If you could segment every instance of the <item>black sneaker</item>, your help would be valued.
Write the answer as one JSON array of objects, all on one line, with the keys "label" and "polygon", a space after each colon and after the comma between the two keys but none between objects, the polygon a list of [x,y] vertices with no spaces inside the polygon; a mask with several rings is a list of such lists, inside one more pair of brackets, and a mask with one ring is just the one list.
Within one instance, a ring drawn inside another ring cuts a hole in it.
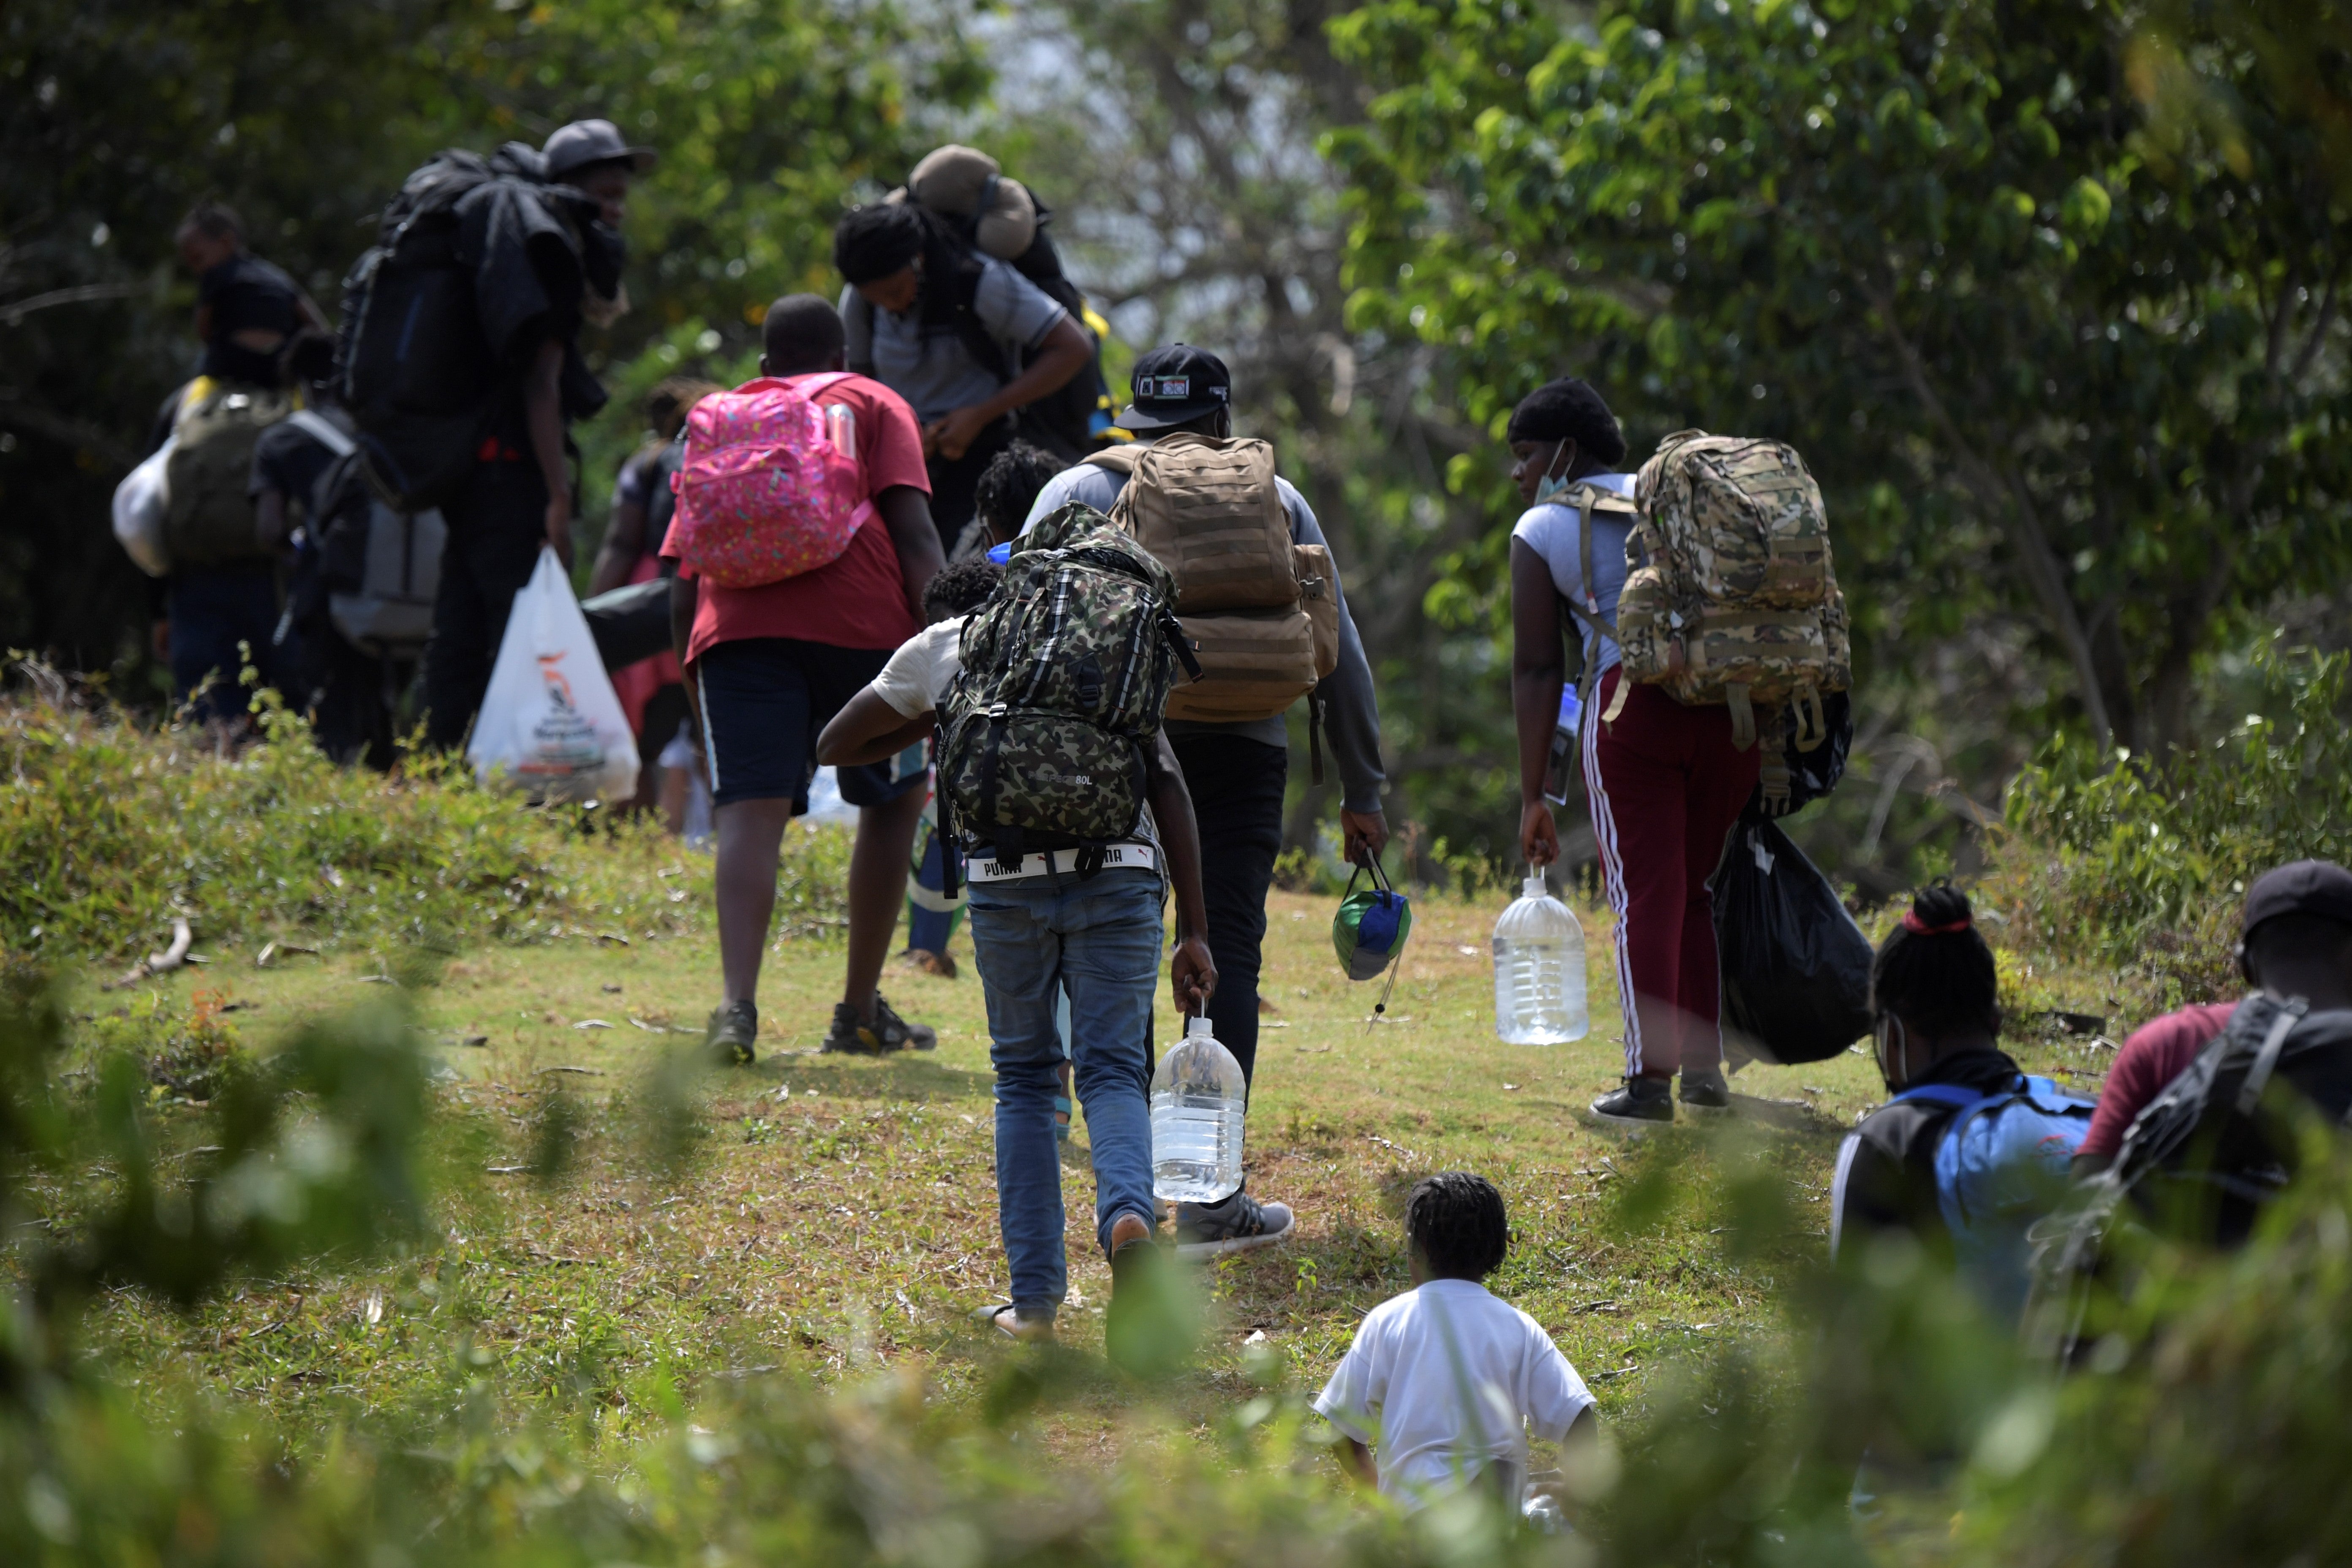
[{"label": "black sneaker", "polygon": [[1732,1110],[1731,1096],[1725,1077],[1719,1068],[1708,1068],[1696,1075],[1686,1070],[1681,1076],[1679,1096],[1684,1110],[1704,1116],[1728,1115]]},{"label": "black sneaker", "polygon": [[855,1008],[845,1002],[835,1005],[831,1030],[822,1047],[824,1051],[856,1054],[884,1054],[908,1048],[928,1050],[936,1047],[937,1033],[929,1026],[908,1024],[877,994],[875,1004],[875,1022],[869,1026],[859,1021]]},{"label": "black sneaker", "polygon": [[1244,1189],[1213,1205],[1179,1204],[1176,1208],[1177,1258],[1191,1261],[1252,1250],[1288,1239],[1294,1229],[1294,1216],[1287,1205],[1278,1203],[1261,1203],[1250,1197]]},{"label": "black sneaker", "polygon": [[1183,1365],[1193,1352],[1196,1324],[1185,1295],[1186,1285],[1155,1239],[1147,1234],[1119,1246],[1110,1258],[1113,1287],[1104,1322],[1106,1355],[1114,1365],[1134,1376],[1147,1378],[1165,1375]]},{"label": "black sneaker", "polygon": [[748,999],[724,1004],[711,1015],[706,1033],[706,1052],[721,1066],[749,1066],[755,1060],[755,1045],[758,1030],[758,1012],[755,1004]]},{"label": "black sneaker", "polygon": [[1643,1077],[1628,1078],[1620,1089],[1591,1102],[1590,1111],[1595,1121],[1632,1129],[1643,1129],[1672,1124],[1675,1120],[1671,1085],[1664,1079]]}]

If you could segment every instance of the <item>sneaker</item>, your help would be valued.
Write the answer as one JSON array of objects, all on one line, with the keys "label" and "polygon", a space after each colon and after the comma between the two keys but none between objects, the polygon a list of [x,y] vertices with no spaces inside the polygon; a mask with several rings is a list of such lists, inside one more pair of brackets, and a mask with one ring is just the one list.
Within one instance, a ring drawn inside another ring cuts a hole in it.
[{"label": "sneaker", "polygon": [[706,1052],[721,1066],[749,1066],[755,1060],[755,1045],[758,1030],[758,1011],[755,1004],[748,999],[724,1004],[711,1015],[706,1032]]},{"label": "sneaker", "polygon": [[1627,1079],[1621,1088],[1591,1102],[1590,1111],[1594,1120],[1602,1123],[1639,1130],[1673,1123],[1675,1119],[1671,1085],[1664,1079],[1634,1077]]},{"label": "sneaker", "polygon": [[992,1325],[1002,1334],[1014,1341],[1025,1343],[1051,1342],[1055,1334],[1055,1318],[1053,1313],[1024,1313],[1013,1303],[1003,1302],[983,1307],[974,1313],[975,1319]]},{"label": "sneaker", "polygon": [[1134,1215],[1121,1219],[1117,1230],[1129,1232],[1125,1240],[1115,1240],[1110,1263],[1114,1286],[1105,1315],[1105,1352],[1112,1364],[1137,1377],[1155,1377],[1173,1372],[1189,1359],[1193,1350],[1196,1324],[1185,1295],[1186,1285],[1150,1230]]},{"label": "sneaker", "polygon": [[882,1054],[909,1048],[927,1050],[936,1047],[937,1033],[929,1026],[907,1023],[877,993],[875,1002],[875,1022],[869,1026],[859,1022],[855,1008],[845,1002],[835,1005],[831,1030],[822,1047],[824,1051],[857,1054]]},{"label": "sneaker", "polygon": [[1725,1077],[1719,1068],[1710,1068],[1696,1074],[1685,1071],[1682,1074],[1680,1083],[1680,1100],[1685,1111],[1705,1116],[1727,1115],[1732,1110],[1731,1096]]},{"label": "sneaker", "polygon": [[1261,1203],[1248,1196],[1245,1188],[1213,1205],[1186,1203],[1176,1205],[1177,1244],[1174,1253],[1179,1259],[1192,1261],[1252,1250],[1288,1239],[1295,1225],[1292,1211],[1282,1203]]}]

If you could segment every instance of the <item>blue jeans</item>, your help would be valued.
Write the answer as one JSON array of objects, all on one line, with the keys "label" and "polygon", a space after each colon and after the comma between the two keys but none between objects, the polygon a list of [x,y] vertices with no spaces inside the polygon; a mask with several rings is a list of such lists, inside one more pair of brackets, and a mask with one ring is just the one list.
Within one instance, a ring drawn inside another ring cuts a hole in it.
[{"label": "blue jeans", "polygon": [[196,709],[198,719],[233,719],[247,711],[251,695],[238,685],[245,645],[264,685],[282,689],[281,668],[287,661],[273,641],[280,613],[274,572],[268,563],[182,569],[168,579],[166,610],[170,624],[170,658],[175,700],[184,700],[211,675],[218,679]]},{"label": "blue jeans", "polygon": [[1060,992],[1067,987],[1076,1094],[1084,1109],[1097,1186],[1097,1237],[1107,1252],[1113,1226],[1125,1214],[1152,1222],[1150,1031],[1163,942],[1160,880],[1152,870],[1108,869],[1087,880],[1063,877],[971,885],[968,904],[976,959],[985,991],[996,1079],[995,1143],[1001,1230],[1008,1259],[1013,1304],[1030,1313],[1051,1313],[1066,1296],[1065,1223],[1053,1108],[1063,1049],[1055,1018]]}]

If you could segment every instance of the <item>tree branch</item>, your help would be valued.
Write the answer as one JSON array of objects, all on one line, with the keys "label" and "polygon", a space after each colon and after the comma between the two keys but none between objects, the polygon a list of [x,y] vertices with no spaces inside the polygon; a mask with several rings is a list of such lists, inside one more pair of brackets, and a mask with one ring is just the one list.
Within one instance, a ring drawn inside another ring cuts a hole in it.
[{"label": "tree branch", "polygon": [[18,326],[26,315],[58,306],[102,300],[131,297],[145,292],[148,285],[139,283],[85,285],[53,290],[0,306],[0,322],[11,328]]},{"label": "tree branch", "polygon": [[0,387],[0,423],[48,437],[68,446],[88,449],[127,471],[140,463],[144,456],[105,428],[94,423],[55,414],[26,400],[16,391]]},{"label": "tree branch", "polygon": [[2103,752],[2114,745],[2115,731],[2087,635],[2021,479],[2013,482],[1981,456],[1976,445],[1968,440],[1929,380],[1919,354],[1899,325],[1891,291],[1867,277],[1857,278],[1857,288],[1871,305],[1896,354],[1906,382],[1944,438],[1963,485],[1991,513],[2011,538],[2029,585],[2049,618],[2072,667],[2096,742]]}]

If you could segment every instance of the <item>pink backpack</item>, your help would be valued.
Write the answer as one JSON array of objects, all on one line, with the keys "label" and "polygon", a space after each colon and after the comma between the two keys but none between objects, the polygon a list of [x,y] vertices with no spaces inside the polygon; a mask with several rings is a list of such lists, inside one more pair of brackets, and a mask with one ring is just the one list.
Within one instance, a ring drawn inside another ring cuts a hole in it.
[{"label": "pink backpack", "polygon": [[839,558],[873,510],[864,499],[859,465],[829,440],[826,416],[814,398],[845,375],[809,377],[796,384],[768,377],[702,399],[688,416],[684,461],[671,481],[677,499],[673,531],[681,564],[713,584],[732,588],[758,587],[819,568]]}]

